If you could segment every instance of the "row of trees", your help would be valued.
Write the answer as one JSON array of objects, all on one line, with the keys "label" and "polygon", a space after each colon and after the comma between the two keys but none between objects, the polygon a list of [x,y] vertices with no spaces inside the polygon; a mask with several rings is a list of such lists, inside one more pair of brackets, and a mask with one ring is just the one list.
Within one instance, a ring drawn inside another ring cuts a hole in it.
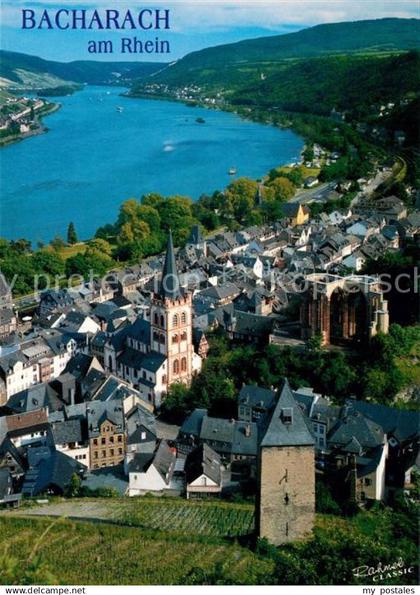
[{"label": "row of trees", "polygon": [[117,260],[124,261],[136,260],[159,252],[163,249],[168,230],[172,228],[175,244],[181,245],[185,243],[194,224],[200,224],[204,231],[212,231],[224,225],[230,229],[236,229],[243,225],[261,224],[283,217],[282,204],[294,195],[296,186],[287,175],[276,174],[270,177],[264,186],[256,181],[245,177],[234,180],[223,192],[217,191],[210,196],[204,194],[196,203],[187,197],[178,195],[166,197],[153,193],[145,195],[139,200],[132,198],[125,201],[121,206],[116,224],[99,227],[95,237],[109,241],[113,246],[113,255]]},{"label": "row of trees", "polygon": [[53,240],[52,245],[40,247],[34,252],[29,241],[24,240],[10,241],[0,238],[0,270],[12,287],[13,295],[25,295],[52,285],[66,283],[66,278],[72,275],[79,275],[85,278],[89,277],[92,270],[96,276],[102,276],[116,264],[112,256],[113,249],[109,243],[101,239],[92,240],[82,247],[82,251],[66,259],[63,254],[62,249],[65,245],[63,241]]}]

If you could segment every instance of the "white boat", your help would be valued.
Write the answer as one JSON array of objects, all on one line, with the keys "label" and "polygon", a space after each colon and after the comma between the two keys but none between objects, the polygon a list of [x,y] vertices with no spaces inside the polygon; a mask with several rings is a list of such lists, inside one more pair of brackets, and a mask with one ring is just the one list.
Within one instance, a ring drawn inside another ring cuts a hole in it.
[{"label": "white boat", "polygon": [[115,108],[117,109],[116,110],[121,113],[122,112],[124,111],[124,108],[119,106]]},{"label": "white boat", "polygon": [[235,175],[237,173],[237,169],[235,167],[231,167],[228,172],[229,175]]}]

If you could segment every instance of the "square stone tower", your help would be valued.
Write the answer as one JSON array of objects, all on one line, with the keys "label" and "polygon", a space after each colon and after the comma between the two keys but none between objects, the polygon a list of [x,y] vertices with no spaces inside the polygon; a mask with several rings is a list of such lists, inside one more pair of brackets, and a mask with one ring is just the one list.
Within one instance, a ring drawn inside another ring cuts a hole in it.
[{"label": "square stone tower", "polygon": [[286,380],[283,385],[280,396],[260,445],[258,472],[258,484],[256,519],[258,536],[265,538],[273,544],[278,545],[295,541],[306,537],[313,528],[315,509],[315,469],[314,440],[301,411]]}]

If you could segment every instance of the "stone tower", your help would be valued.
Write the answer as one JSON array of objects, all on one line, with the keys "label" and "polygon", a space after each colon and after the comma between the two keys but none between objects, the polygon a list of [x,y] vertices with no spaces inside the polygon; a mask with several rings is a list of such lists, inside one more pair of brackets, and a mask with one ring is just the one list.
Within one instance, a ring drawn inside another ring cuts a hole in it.
[{"label": "stone tower", "polygon": [[286,380],[266,431],[260,445],[258,470],[258,491],[256,517],[258,535],[276,545],[296,541],[308,535],[313,527],[315,508],[315,470],[314,441],[301,411]]},{"label": "stone tower", "polygon": [[165,355],[167,359],[167,374],[166,383],[168,387],[175,382],[190,383],[193,370],[192,312],[192,294],[182,290],[177,271],[172,236],[170,231],[168,239],[166,254],[162,277],[159,287],[158,292],[153,295],[150,314],[151,334],[151,350]]}]

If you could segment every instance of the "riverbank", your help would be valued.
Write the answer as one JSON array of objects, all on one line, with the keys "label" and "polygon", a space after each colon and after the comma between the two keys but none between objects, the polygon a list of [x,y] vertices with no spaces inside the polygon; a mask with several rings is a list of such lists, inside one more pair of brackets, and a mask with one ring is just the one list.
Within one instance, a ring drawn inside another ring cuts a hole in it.
[{"label": "riverbank", "polygon": [[35,122],[38,128],[14,135],[12,135],[0,139],[0,148],[22,141],[28,138],[40,135],[48,132],[48,127],[44,126],[42,122],[43,118],[54,113],[59,110],[63,105],[59,103],[50,103],[47,107],[41,110],[36,116]]}]

